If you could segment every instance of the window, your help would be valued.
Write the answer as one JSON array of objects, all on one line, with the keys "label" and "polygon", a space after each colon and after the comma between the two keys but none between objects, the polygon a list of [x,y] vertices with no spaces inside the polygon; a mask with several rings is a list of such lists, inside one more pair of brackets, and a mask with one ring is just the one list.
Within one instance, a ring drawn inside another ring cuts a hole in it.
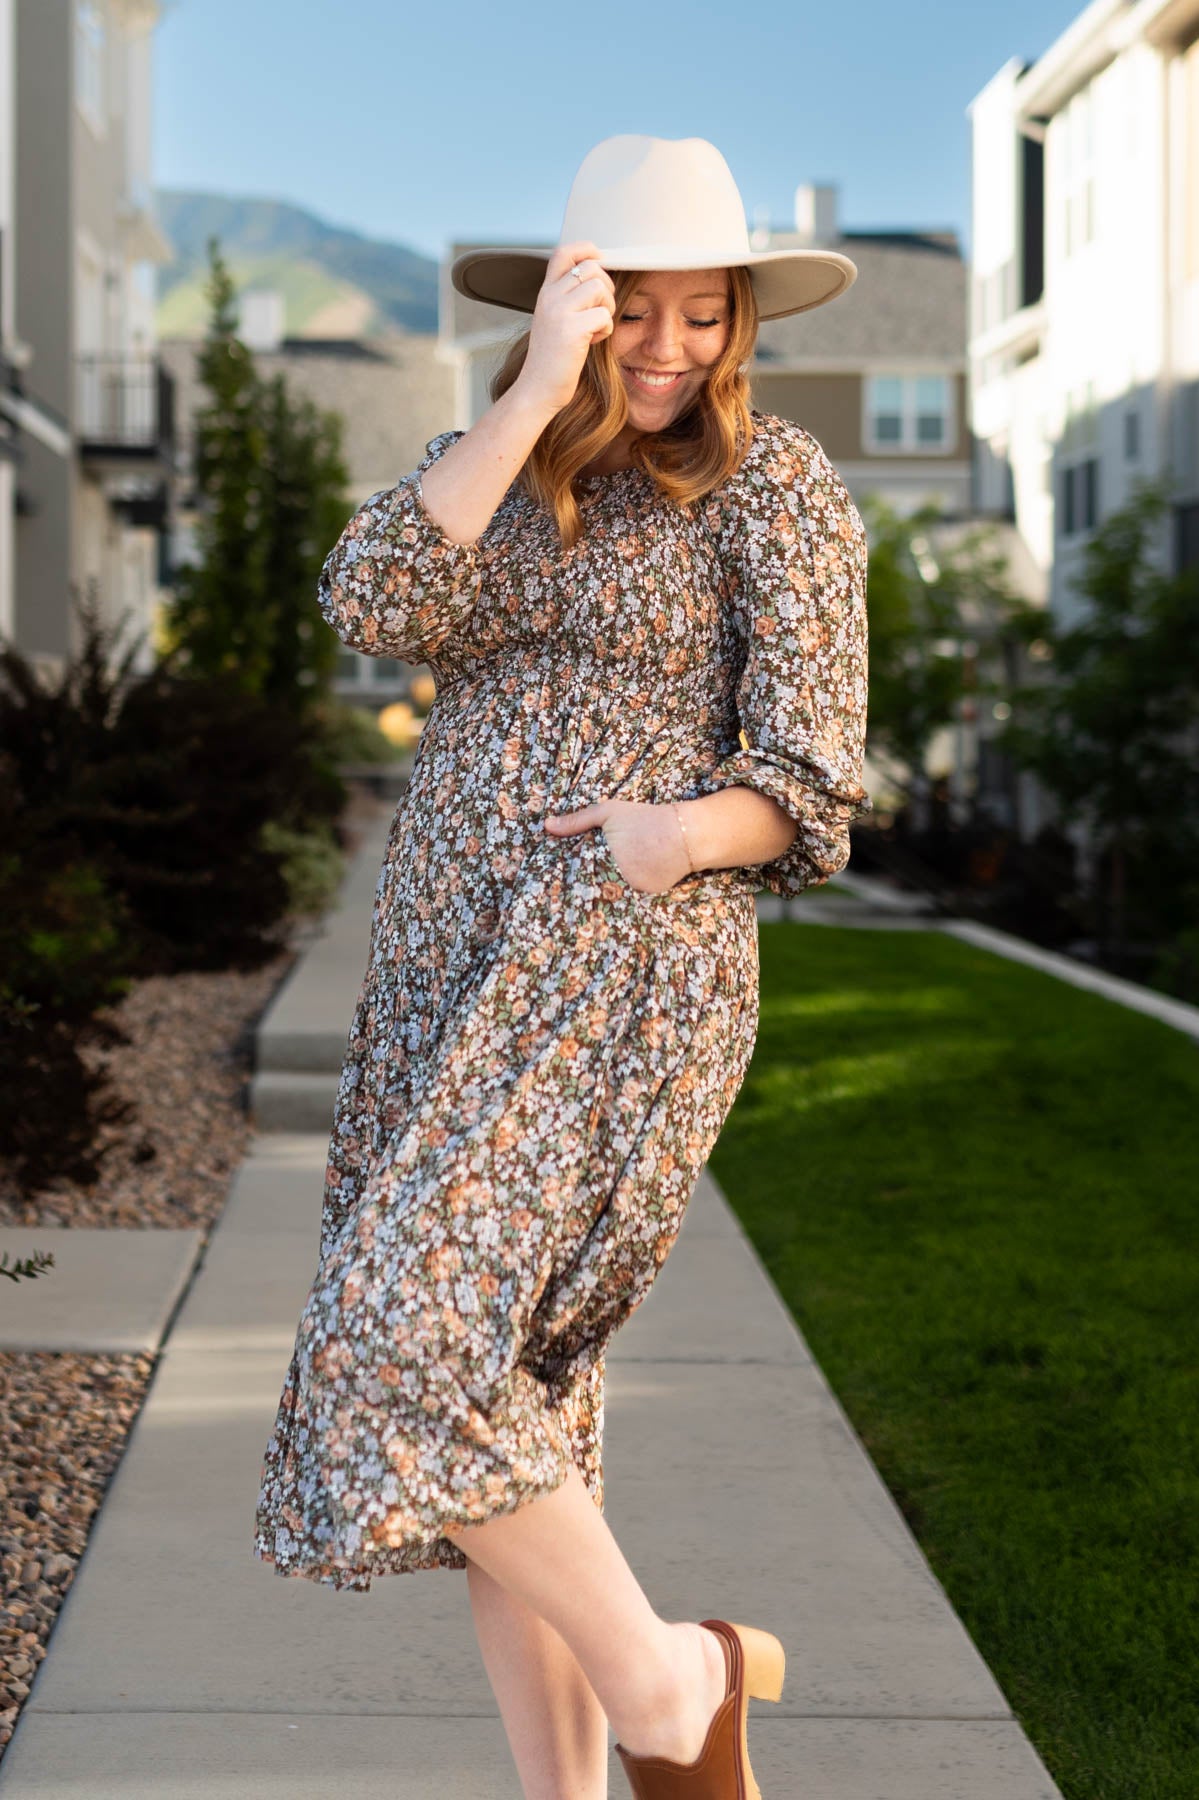
[{"label": "window", "polygon": [[1063,243],[1065,256],[1069,257],[1094,239],[1095,233],[1095,202],[1093,164],[1093,89],[1088,85],[1075,94],[1058,118],[1058,139],[1062,171]]},{"label": "window", "polygon": [[1098,521],[1098,458],[1088,458],[1062,469],[1062,535],[1071,536],[1092,530]]},{"label": "window", "polygon": [[105,26],[101,10],[94,0],[76,0],[76,97],[80,106],[98,128],[102,128],[104,117],[104,72]]},{"label": "window", "polygon": [[1098,521],[1099,449],[1098,419],[1093,382],[1089,382],[1067,393],[1065,416],[1059,448],[1061,487],[1060,527],[1062,535],[1071,536],[1092,530]]},{"label": "window", "polygon": [[866,416],[864,438],[869,450],[911,453],[932,453],[948,450],[953,438],[951,378],[945,374],[874,375],[866,381]]},{"label": "window", "polygon": [[1130,409],[1124,413],[1124,452],[1126,461],[1135,463],[1140,457],[1140,413],[1136,410]]}]

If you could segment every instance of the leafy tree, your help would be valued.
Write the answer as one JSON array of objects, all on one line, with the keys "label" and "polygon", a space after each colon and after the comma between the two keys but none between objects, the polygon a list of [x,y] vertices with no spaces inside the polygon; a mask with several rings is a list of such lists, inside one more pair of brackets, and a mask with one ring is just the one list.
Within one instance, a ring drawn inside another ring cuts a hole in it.
[{"label": "leafy tree", "polygon": [[1183,931],[1199,909],[1199,569],[1170,575],[1152,555],[1156,528],[1170,505],[1164,484],[1144,482],[1125,506],[1102,522],[1089,542],[1075,589],[1086,605],[1071,625],[1040,627],[1051,653],[1046,680],[1015,690],[1012,722],[1003,735],[1004,747],[1058,799],[1066,816],[1084,824],[1095,850],[1102,880],[1099,931],[1113,960],[1123,960],[1131,921],[1157,935]]},{"label": "leafy tree", "polygon": [[338,653],[336,639],[325,627],[316,604],[316,585],[323,560],[351,508],[344,495],[350,477],[342,456],[342,421],[337,413],[322,413],[306,398],[292,399],[282,373],[264,383],[237,332],[234,287],[215,238],[209,240],[211,320],[198,367],[208,399],[195,416],[195,484],[202,503],[198,531],[200,561],[177,570],[176,590],[166,618],[166,641],[193,674],[229,678],[245,691],[302,712],[328,687]]},{"label": "leafy tree", "polygon": [[861,508],[869,539],[868,603],[870,630],[869,748],[873,759],[908,794],[924,787],[926,754],[935,732],[955,721],[964,696],[979,684],[978,666],[998,650],[1012,620],[1026,609],[1010,584],[1005,558],[988,526],[974,526],[950,540],[940,509],[930,503],[903,517],[878,496],[867,495]]}]

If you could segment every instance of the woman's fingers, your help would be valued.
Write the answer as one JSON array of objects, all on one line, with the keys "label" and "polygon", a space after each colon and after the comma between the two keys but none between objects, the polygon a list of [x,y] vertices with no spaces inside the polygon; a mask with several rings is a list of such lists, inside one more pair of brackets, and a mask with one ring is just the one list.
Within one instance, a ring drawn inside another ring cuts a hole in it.
[{"label": "woman's fingers", "polygon": [[614,284],[598,262],[597,247],[588,240],[557,246],[547,259],[546,274],[536,300],[524,365],[518,380],[555,411],[567,406],[576,392],[581,371],[591,346],[613,332]]},{"label": "woman's fingers", "polygon": [[[589,241],[581,241],[556,247],[548,260],[546,280],[550,282],[568,278],[570,286],[582,286],[587,280],[599,278],[614,299],[615,284],[610,274],[603,268],[598,259],[598,247]],[[579,270],[579,277],[571,273],[576,266]]]},{"label": "woman's fingers", "polygon": [[547,815],[544,821],[545,828],[557,835],[572,835],[602,825],[611,809],[610,803],[595,803],[587,807],[559,815]]}]

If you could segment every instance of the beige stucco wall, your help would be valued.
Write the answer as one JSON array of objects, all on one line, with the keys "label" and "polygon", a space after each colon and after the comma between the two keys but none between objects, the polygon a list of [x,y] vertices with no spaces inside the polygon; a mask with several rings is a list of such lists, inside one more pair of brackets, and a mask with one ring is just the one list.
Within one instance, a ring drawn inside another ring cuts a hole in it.
[{"label": "beige stucco wall", "polygon": [[[754,406],[796,421],[812,433],[834,462],[877,459],[879,452],[867,450],[862,441],[863,405],[862,376],[859,372],[831,373],[773,373],[757,368],[750,370]],[[913,458],[908,452],[896,454],[895,461],[931,465],[968,458],[970,451],[966,415],[966,377],[961,373],[953,378],[958,429],[956,441],[947,449]]]}]

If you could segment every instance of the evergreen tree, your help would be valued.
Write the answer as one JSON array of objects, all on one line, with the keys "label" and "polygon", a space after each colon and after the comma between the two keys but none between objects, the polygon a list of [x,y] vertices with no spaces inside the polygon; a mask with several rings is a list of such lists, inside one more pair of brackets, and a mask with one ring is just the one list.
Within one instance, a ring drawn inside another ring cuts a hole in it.
[{"label": "evergreen tree", "polygon": [[315,595],[320,568],[351,510],[339,414],[320,412],[307,397],[293,398],[281,373],[264,383],[245,344],[237,336],[233,282],[214,238],[209,241],[211,317],[198,371],[209,396],[195,420],[195,485],[201,500],[197,564],[181,567],[167,622],[168,643],[190,673],[225,676],[246,691],[303,712],[326,691],[337,662],[338,643],[320,616]]},{"label": "evergreen tree", "polygon": [[272,623],[265,600],[267,543],[261,526],[266,438],[261,415],[261,388],[250,351],[238,337],[233,283],[214,238],[209,240],[211,317],[197,371],[209,398],[196,412],[194,424],[194,486],[200,502],[197,536],[200,561],[182,566],[176,573],[175,593],[167,615],[167,641],[189,671],[198,675],[227,675],[248,692],[260,692],[269,670]]},{"label": "evergreen tree", "polygon": [[262,692],[285,705],[304,707],[326,690],[336,668],[340,645],[318,611],[315,596],[321,566],[346,522],[351,507],[343,497],[350,478],[341,451],[341,420],[336,413],[321,413],[307,397],[290,398],[283,375],[277,373],[265,391],[263,409],[266,444],[262,522],[271,624],[269,661]]}]

